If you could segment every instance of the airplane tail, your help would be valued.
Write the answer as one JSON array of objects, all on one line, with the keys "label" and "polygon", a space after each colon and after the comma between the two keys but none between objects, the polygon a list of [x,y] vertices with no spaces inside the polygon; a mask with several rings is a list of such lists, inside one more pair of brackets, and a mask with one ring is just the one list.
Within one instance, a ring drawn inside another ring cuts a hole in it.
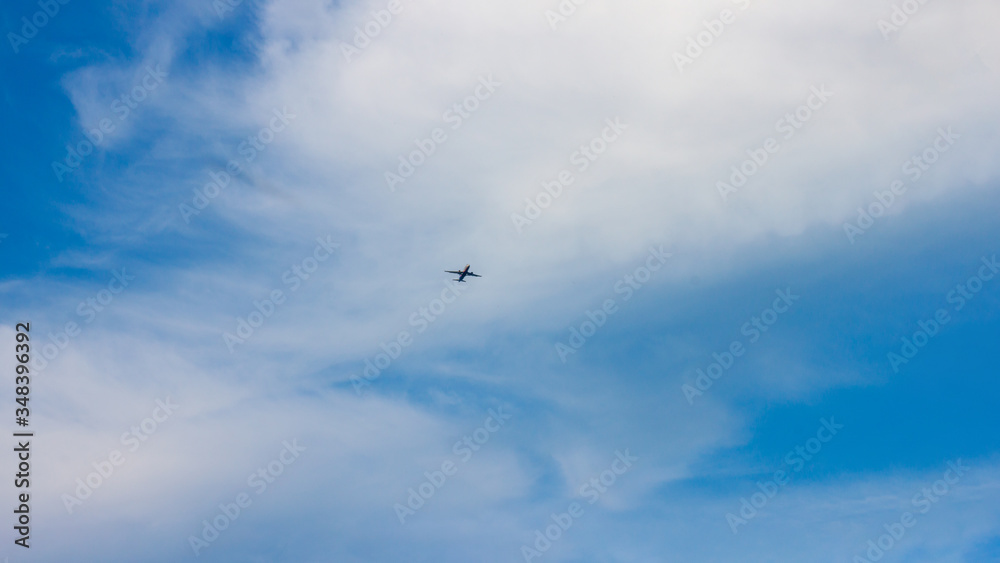
[{"label": "airplane tail", "polygon": [[468,283],[465,280],[461,279],[455,279],[452,281],[456,281],[462,283]]}]

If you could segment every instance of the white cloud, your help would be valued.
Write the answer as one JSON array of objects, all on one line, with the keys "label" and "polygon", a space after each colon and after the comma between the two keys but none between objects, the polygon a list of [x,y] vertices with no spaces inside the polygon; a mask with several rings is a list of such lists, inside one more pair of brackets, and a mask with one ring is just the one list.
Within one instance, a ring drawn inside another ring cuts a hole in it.
[{"label": "white cloud", "polygon": [[[490,445],[402,534],[415,543],[452,540],[456,555],[516,548],[585,479],[604,468],[616,449],[630,448],[647,466],[629,475],[560,549],[596,548],[623,559],[641,553],[598,532],[624,525],[615,516],[653,509],[642,501],[685,478],[701,455],[745,440],[744,420],[713,401],[689,410],[672,379],[663,384],[668,401],[621,374],[533,369],[518,373],[458,373],[434,359],[447,346],[473,350],[501,335],[559,331],[610,293],[610,284],[642,263],[650,244],[665,244],[677,254],[653,283],[666,287],[698,276],[724,276],[743,263],[742,250],[770,235],[792,236],[818,226],[841,238],[840,224],[900,174],[901,163],[932,141],[938,128],[951,126],[963,137],[893,211],[997,180],[995,40],[987,24],[998,15],[992,3],[930,4],[892,42],[884,42],[876,24],[887,8],[862,2],[755,3],[681,74],[670,56],[728,3],[662,2],[616,3],[591,0],[554,32],[545,21],[546,3],[518,0],[490,6],[440,0],[410,4],[349,64],[340,48],[382,3],[273,2],[260,7],[259,63],[253,70],[183,66],[184,35],[196,24],[224,25],[197,11],[148,30],[142,60],[84,68],[65,81],[83,125],[95,120],[135,71],[154,60],[169,64],[172,78],[148,108],[171,127],[132,169],[105,175],[120,217],[74,209],[96,232],[91,241],[134,249],[180,239],[225,249],[226,256],[180,264],[150,259],[133,266],[141,281],[47,369],[38,390],[48,394],[39,416],[51,446],[40,457],[42,512],[66,537],[107,534],[106,522],[156,521],[155,541],[180,549],[202,520],[245,485],[246,475],[275,455],[282,440],[299,436],[308,449],[261,511],[246,513],[253,526],[306,512],[333,528],[356,530],[371,552],[393,558],[377,525],[396,526],[392,503],[427,470],[447,458],[453,438],[469,431],[475,409],[505,394],[544,405]],[[795,488],[774,503],[775,518],[734,542],[722,518],[732,499],[688,498],[658,515],[636,528],[646,550],[697,560],[710,552],[798,560],[860,542],[881,522],[869,504],[835,502],[897,488],[898,478]],[[356,371],[400,330],[413,330],[409,316],[440,294],[442,271],[470,262],[484,276],[404,353],[437,384],[446,375],[474,384],[480,396],[431,392],[432,407],[418,407],[411,373],[385,396],[363,399],[324,386]],[[118,436],[168,394],[184,407],[75,515],[65,514],[58,497],[118,442]],[[329,235],[343,246],[237,353],[230,355],[220,337],[274,288],[283,288],[282,273],[311,253],[315,237]],[[176,209],[230,158],[242,158],[237,146],[286,106],[297,117],[203,213],[186,225]],[[726,205],[714,185],[776,131],[777,120],[807,100],[814,85],[835,94]],[[577,180],[520,236],[509,217],[566,168]],[[382,176],[437,127],[449,137],[393,194]],[[618,116],[629,128],[585,173],[577,171],[569,157]],[[491,74],[502,84],[459,129],[451,129],[442,114]],[[39,308],[55,327],[72,317],[80,295],[48,280],[39,287],[62,296]],[[467,539],[454,540],[454,514],[495,515],[496,527],[469,526]],[[104,266],[126,259],[102,253],[62,255],[57,265]],[[782,398],[828,384],[817,377],[782,383]],[[780,526],[797,526],[817,509],[815,527],[791,541]],[[938,512],[971,525],[990,511],[967,512],[945,506]],[[926,546],[946,538],[927,524]],[[979,493],[994,497],[992,468]],[[253,541],[250,524],[229,537]],[[150,191],[131,196],[129,184],[141,181]],[[85,511],[103,518],[86,525]]]}]

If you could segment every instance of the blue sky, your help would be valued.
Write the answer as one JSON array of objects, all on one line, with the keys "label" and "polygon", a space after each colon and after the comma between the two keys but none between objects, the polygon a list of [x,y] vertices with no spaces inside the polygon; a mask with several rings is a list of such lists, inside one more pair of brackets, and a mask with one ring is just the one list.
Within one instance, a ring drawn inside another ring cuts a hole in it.
[{"label": "blue sky", "polygon": [[[26,43],[11,39],[42,7],[28,2],[4,5],[2,170],[8,203],[0,212],[0,340],[13,348],[16,322],[31,322],[32,548],[20,548],[9,526],[2,555],[12,561],[414,561],[715,562],[1000,561],[1000,450],[996,353],[1000,283],[989,265],[1000,252],[997,140],[1000,46],[991,27],[999,8],[986,1],[899,7],[890,2],[586,2],[242,2],[66,3]],[[905,364],[892,357],[943,309],[948,317]],[[456,289],[445,272],[468,263],[484,277]],[[715,381],[697,378],[733,349],[741,351]],[[69,170],[68,147],[95,149]],[[10,384],[0,394],[14,406]]]}]

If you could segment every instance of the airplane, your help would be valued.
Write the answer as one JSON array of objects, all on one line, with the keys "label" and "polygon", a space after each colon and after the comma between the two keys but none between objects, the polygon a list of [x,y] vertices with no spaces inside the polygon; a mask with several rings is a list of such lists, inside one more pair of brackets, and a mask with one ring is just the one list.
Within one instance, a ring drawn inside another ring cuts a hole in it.
[{"label": "airplane", "polygon": [[450,273],[458,275],[460,277],[452,281],[465,282],[464,278],[467,276],[478,277],[483,277],[470,271],[470,265],[467,264],[462,271],[445,271],[446,273]]}]

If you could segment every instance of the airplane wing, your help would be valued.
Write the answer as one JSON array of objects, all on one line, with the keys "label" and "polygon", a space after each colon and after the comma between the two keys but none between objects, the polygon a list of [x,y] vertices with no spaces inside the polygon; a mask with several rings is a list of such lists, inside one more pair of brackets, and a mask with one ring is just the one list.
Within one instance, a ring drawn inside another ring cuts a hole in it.
[{"label": "airplane wing", "polygon": [[471,272],[468,272],[467,274],[468,276],[477,277],[482,277],[482,276],[475,274]]},{"label": "airplane wing", "polygon": [[458,271],[445,271],[446,273],[450,273],[458,275],[462,274],[464,272]]}]

